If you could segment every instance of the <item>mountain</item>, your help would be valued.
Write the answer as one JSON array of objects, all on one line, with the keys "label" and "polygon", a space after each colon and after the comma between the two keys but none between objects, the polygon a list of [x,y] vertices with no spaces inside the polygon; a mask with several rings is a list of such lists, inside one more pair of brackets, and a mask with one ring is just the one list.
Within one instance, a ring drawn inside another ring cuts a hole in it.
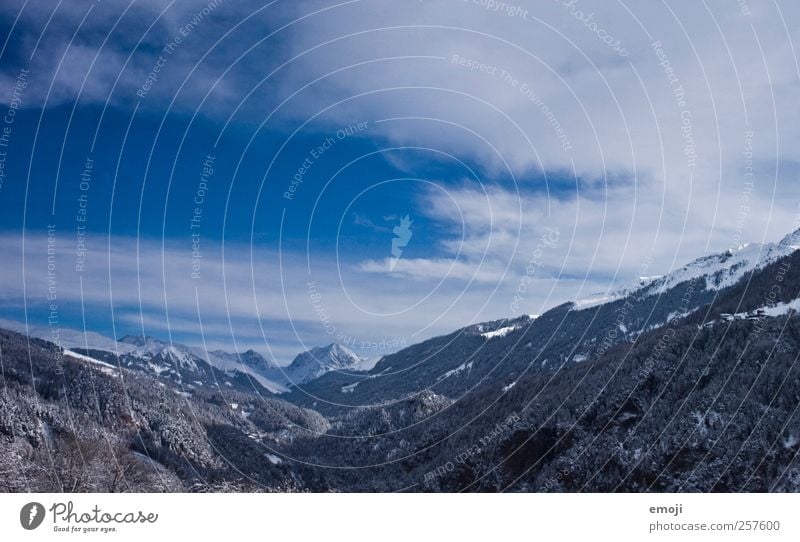
[{"label": "mountain", "polygon": [[[330,410],[331,430],[313,441],[300,436],[287,452],[302,465],[323,464],[333,466],[316,489],[401,491],[646,492],[800,492],[800,417],[796,416],[800,395],[800,319],[794,307],[800,307],[800,252],[796,251],[767,265],[757,265],[732,285],[721,289],[712,301],[659,326],[596,352],[596,356],[578,361],[565,352],[566,362],[555,370],[529,371],[511,382],[489,378],[463,393],[443,394],[429,389],[377,406]],[[453,335],[410,348],[419,355],[448,348],[482,330],[473,326]],[[573,311],[564,306],[555,313],[564,318],[591,311]],[[507,339],[513,333],[525,334],[524,328],[494,339],[483,339],[486,345]],[[340,394],[340,402],[374,379],[364,378],[352,393]],[[351,474],[356,466],[367,466],[355,480]],[[308,480],[314,469],[302,468],[299,475]],[[490,326],[498,330],[512,326],[502,322]],[[331,376],[327,374],[310,385],[318,386]],[[362,438],[356,446],[347,439],[356,436]],[[768,307],[781,307],[770,317]],[[393,365],[404,360],[405,355],[393,359]]]},{"label": "mountain", "polygon": [[699,258],[664,276],[641,278],[634,287],[625,288],[608,293],[601,293],[576,301],[574,305],[575,309],[583,309],[621,299],[633,295],[644,296],[665,294],[680,284],[690,281],[702,281],[707,290],[718,291],[735,284],[748,273],[766,266],[793,253],[800,248],[800,228],[794,232],[787,235],[778,243],[756,244],[745,244],[736,249]]},{"label": "mountain", "polygon": [[[244,366],[248,367],[262,374],[266,374],[279,369],[279,366],[273,362],[268,360],[258,353],[251,349],[238,353],[232,353],[221,350],[216,350],[208,352],[208,358],[214,358],[213,364],[221,369],[224,363],[228,363],[233,368]],[[195,348],[192,352],[199,357],[204,357],[203,350]]]},{"label": "mountain", "polygon": [[0,347],[3,363],[3,391],[0,403],[0,492],[242,491],[299,491],[305,484],[295,476],[291,465],[280,458],[286,443],[303,434],[322,434],[330,424],[316,412],[303,409],[249,388],[198,386],[191,388],[140,370],[122,368],[62,349],[51,343],[0,329]]},{"label": "mountain", "polygon": [[776,243],[744,246],[737,250],[701,257],[664,276],[642,279],[630,287],[559,305],[539,316],[525,316],[468,326],[443,337],[436,337],[384,357],[369,371],[362,373],[328,373],[292,392],[290,400],[332,414],[357,406],[389,404],[428,390],[450,397],[457,397],[491,381],[511,385],[524,375],[555,370],[596,359],[616,345],[635,342],[642,334],[658,329],[707,305],[754,273],[795,253],[800,242],[800,229]]},{"label": "mountain", "polygon": [[118,340],[120,344],[135,346],[135,350],[121,357],[127,366],[138,366],[144,370],[148,370],[174,377],[184,381],[207,382],[209,373],[213,378],[212,385],[216,385],[220,378],[202,367],[209,367],[219,371],[225,376],[221,380],[228,381],[227,377],[248,383],[254,381],[271,393],[282,393],[288,390],[277,381],[281,378],[280,371],[259,354],[251,350],[240,354],[233,354],[218,350],[210,352],[198,347],[191,347],[177,343],[167,343],[151,337],[127,335]]},{"label": "mountain", "polygon": [[25,323],[4,319],[0,319],[0,328],[13,331],[56,343],[65,348],[85,348],[125,353],[135,351],[135,346],[128,344],[120,344],[114,339],[92,331],[81,331],[67,328],[43,326],[26,325]]},{"label": "mountain", "polygon": [[357,371],[367,361],[356,354],[347,347],[337,343],[333,343],[326,346],[313,348],[296,356],[285,372],[287,385],[295,385],[307,383],[318,378],[323,375],[332,371]]},{"label": "mountain", "polygon": [[541,314],[477,323],[383,357],[367,372],[354,352],[335,344],[300,354],[284,372],[302,382],[275,398],[239,368],[273,370],[269,363],[253,354],[214,354],[217,363],[233,363],[223,371],[192,353],[190,348],[141,337],[122,338],[134,351],[120,355],[98,350],[65,350],[49,342],[0,330],[4,391],[0,396],[0,473],[0,490],[159,491],[555,491],[559,492],[800,491],[800,417],[796,414],[800,397],[800,254],[796,233],[775,244],[705,256],[662,277],[650,278],[597,302],[567,302]]},{"label": "mountain", "polygon": [[[343,345],[335,344],[316,348],[298,355],[290,367],[281,367],[252,349],[237,353],[220,350],[207,351],[203,348],[165,341],[150,336],[126,335],[117,340],[90,331],[86,332],[64,328],[52,328],[45,326],[27,326],[23,323],[7,320],[0,320],[0,328],[27,334],[48,341],[57,342],[59,346],[110,364],[119,363],[126,368],[137,369],[179,382],[203,382],[218,385],[217,380],[226,380],[226,376],[242,382],[254,381],[271,393],[286,393],[292,385],[308,382],[331,371],[348,369],[352,373],[372,368],[377,361],[361,358]],[[222,375],[213,376],[214,370],[221,371]]]}]

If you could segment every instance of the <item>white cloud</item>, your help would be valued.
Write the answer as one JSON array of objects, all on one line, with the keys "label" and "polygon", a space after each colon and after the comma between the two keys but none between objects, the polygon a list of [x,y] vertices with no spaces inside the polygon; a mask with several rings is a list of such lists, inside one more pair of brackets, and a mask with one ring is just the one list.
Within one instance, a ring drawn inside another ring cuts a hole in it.
[{"label": "white cloud", "polygon": [[[458,280],[440,281],[443,271],[430,262],[400,259],[396,274],[384,275],[358,269],[358,262],[342,262],[342,282],[335,271],[337,263],[323,256],[313,255],[310,274],[303,254],[251,250],[250,246],[226,244],[224,261],[220,245],[204,241],[199,279],[192,279],[192,246],[116,237],[110,240],[89,237],[86,269],[80,273],[75,271],[75,252],[68,234],[57,234],[53,277],[48,276],[48,242],[45,234],[25,234],[23,266],[23,236],[11,234],[0,235],[0,273],[4,278],[0,290],[5,316],[23,320],[23,305],[34,323],[44,324],[47,306],[53,301],[58,307],[60,326],[82,329],[81,299],[91,329],[111,334],[112,316],[117,334],[144,333],[196,345],[202,344],[201,330],[209,348],[238,349],[254,348],[285,362],[305,348],[337,341],[353,344],[389,342],[411,344],[474,322],[508,316],[518,275],[505,273],[491,261],[475,268],[458,264],[454,268]],[[568,297],[575,287],[569,280],[558,282],[542,274],[526,300],[525,312],[538,313]],[[365,354],[372,356],[387,352],[366,349]],[[48,293],[55,293],[55,300],[48,300]]]},{"label": "white cloud", "polygon": [[[545,251],[524,312],[539,313],[545,307],[632,277],[646,258],[653,257],[652,274],[663,273],[706,250],[722,250],[734,243],[779,239],[796,221],[800,151],[797,44],[799,8],[795,2],[753,3],[744,15],[738,3],[614,3],[580,0],[570,9],[562,1],[522,2],[514,13],[487,10],[473,1],[433,0],[411,4],[382,0],[342,3],[317,0],[273,5],[226,2],[181,45],[144,105],[164,109],[188,74],[195,70],[174,106],[191,111],[211,87],[215,89],[202,114],[223,120],[258,86],[245,105],[249,122],[262,120],[280,100],[320,77],[279,112],[275,120],[304,120],[326,108],[317,129],[365,120],[390,144],[412,144],[446,151],[469,163],[478,163],[482,182],[468,181],[423,195],[419,210],[452,234],[441,239],[436,256],[399,260],[390,274],[387,261],[340,262],[315,253],[310,271],[300,254],[257,251],[251,262],[250,246],[229,246],[223,263],[220,246],[205,246],[201,280],[192,281],[189,247],[114,237],[108,269],[105,239],[91,239],[92,268],[84,274],[84,300],[99,314],[106,310],[128,324],[159,328],[168,313],[173,330],[196,339],[198,312],[216,345],[235,340],[258,346],[261,320],[271,341],[288,353],[294,336],[314,345],[330,340],[330,325],[345,338],[376,340],[400,336],[410,342],[477,320],[507,315],[515,287],[534,256],[544,228],[558,228],[559,242]],[[117,75],[121,77],[110,103],[127,108],[165,43],[205,1],[175,3],[146,35],[164,5],[159,2],[137,2],[102,50],[99,45],[127,3],[101,2],[87,19],[77,42],[65,49],[84,12],[61,6],[40,42],[23,102],[26,107],[63,105],[81,94],[82,103],[105,103]],[[28,237],[24,280],[19,236],[8,234],[0,238],[3,259],[0,293],[6,307],[20,307],[24,284],[31,305],[43,306],[47,289],[45,242],[40,235]],[[23,53],[32,50],[55,3],[27,3],[13,37]],[[59,255],[58,293],[74,309],[80,289],[68,250]],[[0,99],[6,100],[24,55],[1,71]],[[631,54],[623,57],[599,37],[599,29],[619,40]],[[240,59],[241,54],[283,23],[292,23]],[[574,9],[594,14],[595,28],[575,18]],[[215,41],[250,14],[254,17],[221,43]],[[414,169],[420,162],[393,155],[394,164]],[[21,6],[8,2],[0,10],[8,21]],[[290,57],[292,61],[264,82],[267,75]]]},{"label": "white cloud", "polygon": [[409,278],[417,280],[448,280],[473,281],[481,283],[497,284],[509,276],[503,268],[487,269],[479,264],[473,265],[456,260],[450,259],[399,258],[394,260],[387,258],[383,260],[365,260],[359,264],[359,270],[370,273],[391,274],[403,278]]},{"label": "white cloud", "polygon": [[[410,9],[404,4],[385,1],[350,3],[319,17],[308,18],[294,34],[294,88],[325,75],[330,75],[299,98],[304,117],[343,101],[324,116],[335,125],[349,119],[395,119],[374,125],[391,143],[425,145],[483,163],[485,185],[492,185],[499,174],[513,173],[522,186],[546,172],[579,177],[583,187],[592,187],[607,200],[612,217],[604,224],[618,235],[645,223],[666,240],[657,250],[669,250],[686,235],[708,248],[728,229],[746,190],[747,147],[751,144],[754,173],[753,208],[744,235],[744,241],[759,241],[784,234],[798,198],[796,178],[800,108],[795,96],[800,73],[794,54],[798,36],[797,25],[783,25],[800,17],[796,3],[784,2],[754,6],[743,15],[738,4],[613,4],[583,0],[573,3],[605,32],[618,38],[631,53],[622,58],[560,2],[520,2],[527,15],[491,11],[474,2],[430,1]],[[298,4],[297,13],[307,13],[329,1]],[[615,189],[620,179],[628,189]]]}]

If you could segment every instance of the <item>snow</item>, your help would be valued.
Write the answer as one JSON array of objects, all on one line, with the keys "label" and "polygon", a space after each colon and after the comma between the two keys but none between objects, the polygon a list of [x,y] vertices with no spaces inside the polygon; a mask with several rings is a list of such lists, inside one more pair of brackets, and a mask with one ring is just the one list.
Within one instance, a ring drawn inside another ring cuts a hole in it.
[{"label": "snow", "polygon": [[352,393],[360,382],[356,382],[356,383],[344,386],[340,389],[341,393]]},{"label": "snow", "polygon": [[481,333],[481,337],[482,336],[487,339],[491,339],[505,336],[509,333],[519,328],[516,326],[508,326],[489,332]]},{"label": "snow", "polygon": [[706,276],[707,288],[711,290],[719,290],[733,285],[749,272],[753,270],[762,268],[771,263],[792,253],[796,250],[796,241],[800,240],[800,230],[796,230],[777,243],[758,244],[756,243],[744,245],[735,250],[730,250],[723,253],[700,258],[665,276],[654,283],[655,288],[647,294],[663,293],[681,282]]},{"label": "snow", "polygon": [[672,321],[676,318],[682,315],[679,311],[675,311],[670,313],[669,313],[666,320],[667,322],[668,323]]},{"label": "snow", "polygon": [[[787,303],[781,303],[774,305],[761,307],[753,311],[732,314],[722,313],[720,320],[724,322],[729,322],[737,320],[754,319],[758,319],[764,317],[777,317],[787,315],[791,312],[800,312],[800,298]],[[715,322],[706,322],[707,326]]]},{"label": "snow", "polygon": [[117,367],[105,362],[98,360],[94,358],[77,353],[70,350],[64,350],[64,355],[80,360],[89,362],[103,366],[107,368],[116,369]]},{"label": "snow", "polygon": [[599,293],[573,302],[573,310],[581,310],[622,299],[634,293],[639,293],[645,296],[662,294],[683,282],[705,278],[707,289],[717,291],[735,284],[751,271],[762,268],[794,252],[800,245],[800,229],[783,238],[779,243],[751,244],[741,246],[736,249],[699,258],[663,276],[641,277],[636,285],[609,292]]},{"label": "snow", "polygon": [[[82,348],[122,353],[129,353],[135,350],[134,346],[124,343],[120,343],[109,337],[90,331],[86,332],[69,328],[56,328],[58,332],[58,344],[65,349]],[[49,326],[35,326],[11,320],[0,319],[0,328],[6,329],[52,342],[54,340],[53,329]]]},{"label": "snow", "polygon": [[663,275],[656,275],[652,276],[640,276],[639,279],[640,282],[650,282],[654,281],[663,277]]},{"label": "snow", "polygon": [[198,368],[193,356],[187,352],[182,351],[174,346],[169,346],[162,349],[160,353],[164,358],[172,361],[180,367],[188,369],[196,372]]},{"label": "snow", "polygon": [[[237,373],[246,375],[253,379],[270,392],[277,394],[288,392],[288,388],[275,381],[275,377],[270,371],[269,376],[261,373],[255,368],[245,364],[241,360],[239,355],[235,354],[229,354],[219,351],[209,352],[201,348],[188,348],[188,352],[196,357],[205,361],[215,368],[220,370],[233,377],[235,377]],[[280,369],[275,366],[274,371],[275,375],[280,375]]]},{"label": "snow", "polygon": [[147,367],[158,375],[160,376],[162,373],[167,372],[171,370],[169,367],[162,365],[149,362],[147,365]]},{"label": "snow", "polygon": [[249,368],[241,367],[245,370],[240,371],[252,378],[268,391],[272,393],[279,394],[290,391],[285,387],[263,376]]},{"label": "snow", "polygon": [[786,315],[792,310],[796,312],[800,312],[800,298],[792,301],[788,303],[781,303],[774,306],[767,307],[763,307],[764,315],[773,317]]},{"label": "snow", "polygon": [[458,374],[465,371],[470,371],[473,365],[473,361],[466,363],[466,362],[457,367],[456,368],[446,372],[437,379],[437,382]]},{"label": "snow", "polygon": [[[286,387],[261,374],[254,369],[238,361],[230,361],[219,356],[208,353],[203,349],[186,346],[176,343],[170,345],[147,336],[144,340],[137,337],[128,339],[134,341],[141,346],[135,346],[133,354],[143,360],[147,360],[154,356],[159,355],[171,361],[180,367],[196,372],[198,368],[195,358],[205,361],[214,367],[223,371],[229,375],[234,376],[238,373],[245,374],[254,380],[271,393],[279,394],[289,391]],[[149,364],[150,369],[159,374],[171,369],[164,366]],[[121,345],[133,346],[125,342],[120,342]],[[230,358],[236,358],[232,354]]]},{"label": "snow", "polygon": [[268,453],[264,453],[265,456],[272,464],[277,465],[282,463],[282,459],[277,456],[273,454]]},{"label": "snow", "polygon": [[354,371],[369,371],[372,369],[382,360],[384,356],[375,356],[377,357],[363,359],[362,361],[354,365],[352,369]]},{"label": "snow", "polygon": [[117,370],[118,368],[112,365],[97,359],[74,352],[70,350],[63,350],[64,355],[69,357],[100,366],[100,371],[111,376],[117,376],[118,374]]},{"label": "snow", "polygon": [[333,343],[324,347],[317,347],[298,355],[285,371],[288,381],[296,385],[305,383],[315,379],[328,372],[338,370],[357,371],[364,360],[347,347],[337,343]]},{"label": "snow", "polygon": [[580,310],[595,307],[616,301],[625,297],[629,294],[629,290],[621,290],[619,291],[606,294],[594,294],[586,298],[580,299],[573,302],[573,310]]}]

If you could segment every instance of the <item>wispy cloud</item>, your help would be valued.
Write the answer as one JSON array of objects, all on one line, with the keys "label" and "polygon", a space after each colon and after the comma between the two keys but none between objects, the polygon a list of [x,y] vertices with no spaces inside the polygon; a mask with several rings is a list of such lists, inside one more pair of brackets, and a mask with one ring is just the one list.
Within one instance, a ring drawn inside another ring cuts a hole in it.
[{"label": "wispy cloud", "polygon": [[[468,180],[444,180],[417,201],[415,220],[436,225],[437,236],[416,253],[423,232],[416,234],[403,256],[391,261],[356,253],[343,262],[322,251],[310,255],[237,245],[203,244],[200,278],[192,278],[191,248],[169,231],[166,240],[90,237],[90,262],[85,273],[74,272],[74,252],[59,232],[57,291],[62,314],[80,315],[80,301],[123,327],[169,329],[197,344],[200,322],[214,344],[274,345],[283,351],[340,339],[369,340],[402,336],[410,342],[477,320],[505,316],[521,278],[532,280],[526,313],[627,280],[650,258],[656,275],[706,251],[726,249],[734,243],[777,239],[796,222],[800,131],[797,58],[800,6],[787,1],[751,5],[745,14],[736,3],[668,3],[542,2],[519,9],[490,10],[478,3],[430,0],[410,6],[390,1],[222,2],[187,33],[181,31],[209,1],[163,2],[151,0],[130,3],[3,2],[0,15],[11,33],[0,71],[0,103],[8,104],[20,67],[31,69],[21,106],[46,109],[73,103],[170,114],[194,113],[217,122],[270,123],[263,129],[278,140],[311,117],[318,131],[366,120],[376,146],[411,146],[436,151],[432,154],[387,153],[388,161],[408,172],[436,166],[436,156],[448,154],[474,173]],[[22,236],[11,232],[0,237],[3,306],[7,312],[48,306],[47,239],[38,234]],[[398,217],[351,216],[354,224],[389,236]],[[145,97],[136,96],[176,36],[182,40],[161,65]],[[558,243],[535,257],[543,231],[558,229]],[[630,52],[626,56],[602,38],[600,30]],[[531,278],[527,270],[537,257],[537,273]],[[575,13],[592,14],[593,27]]]},{"label": "wispy cloud", "polygon": [[[306,348],[336,341],[348,343],[357,349],[361,345],[395,341],[409,344],[478,321],[507,316],[514,285],[512,274],[488,264],[476,268],[446,260],[439,262],[401,259],[393,274],[372,272],[371,265],[388,267],[388,263],[340,262],[348,271],[338,278],[335,262],[322,255],[313,257],[310,271],[302,253],[277,253],[234,244],[223,245],[204,243],[198,278],[191,278],[196,271],[190,247],[173,241],[165,243],[121,237],[87,239],[89,253],[84,271],[76,272],[72,239],[57,237],[54,260],[48,261],[48,237],[41,233],[24,235],[0,234],[0,273],[5,278],[0,286],[3,316],[24,320],[23,305],[34,323],[44,324],[50,303],[56,303],[60,326],[82,329],[84,312],[91,320],[87,328],[109,334],[146,333],[199,346],[204,338],[210,348],[238,349],[253,348],[284,361]],[[564,299],[575,287],[569,280],[556,284],[552,277],[537,277],[538,291],[529,298],[529,312],[537,312]],[[366,349],[367,356],[384,353]],[[449,275],[459,280],[439,282]]]},{"label": "wispy cloud", "polygon": [[514,275],[502,269],[489,269],[490,265],[475,265],[451,259],[443,259],[405,258],[393,259],[387,258],[383,260],[365,260],[359,264],[359,270],[371,273],[392,274],[401,279],[408,278],[427,281],[456,280],[463,282],[473,281],[478,283],[499,284]]}]

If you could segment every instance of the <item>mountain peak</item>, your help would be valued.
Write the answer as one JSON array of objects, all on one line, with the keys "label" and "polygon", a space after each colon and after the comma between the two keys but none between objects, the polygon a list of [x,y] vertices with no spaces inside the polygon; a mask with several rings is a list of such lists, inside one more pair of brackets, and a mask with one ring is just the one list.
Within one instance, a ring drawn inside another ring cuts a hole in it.
[{"label": "mountain peak", "polygon": [[120,338],[118,342],[132,345],[141,348],[143,348],[154,345],[165,346],[167,344],[153,337],[145,335],[133,335],[129,334]]},{"label": "mountain peak", "polygon": [[305,383],[331,371],[346,369],[354,370],[365,360],[344,345],[335,342],[325,346],[315,347],[296,356],[288,368],[287,373],[293,384]]},{"label": "mountain peak", "polygon": [[788,234],[779,242],[779,246],[790,248],[795,250],[800,249],[800,229],[795,230],[795,231]]},{"label": "mountain peak", "polygon": [[779,243],[749,243],[721,252],[700,257],[665,275],[657,277],[648,277],[644,280],[640,279],[637,284],[606,293],[598,293],[583,299],[577,300],[573,303],[573,307],[578,310],[593,307],[621,299],[634,293],[645,296],[662,294],[681,283],[691,280],[704,279],[706,289],[717,291],[733,285],[749,272],[763,267],[800,249],[800,228],[784,237]]}]

